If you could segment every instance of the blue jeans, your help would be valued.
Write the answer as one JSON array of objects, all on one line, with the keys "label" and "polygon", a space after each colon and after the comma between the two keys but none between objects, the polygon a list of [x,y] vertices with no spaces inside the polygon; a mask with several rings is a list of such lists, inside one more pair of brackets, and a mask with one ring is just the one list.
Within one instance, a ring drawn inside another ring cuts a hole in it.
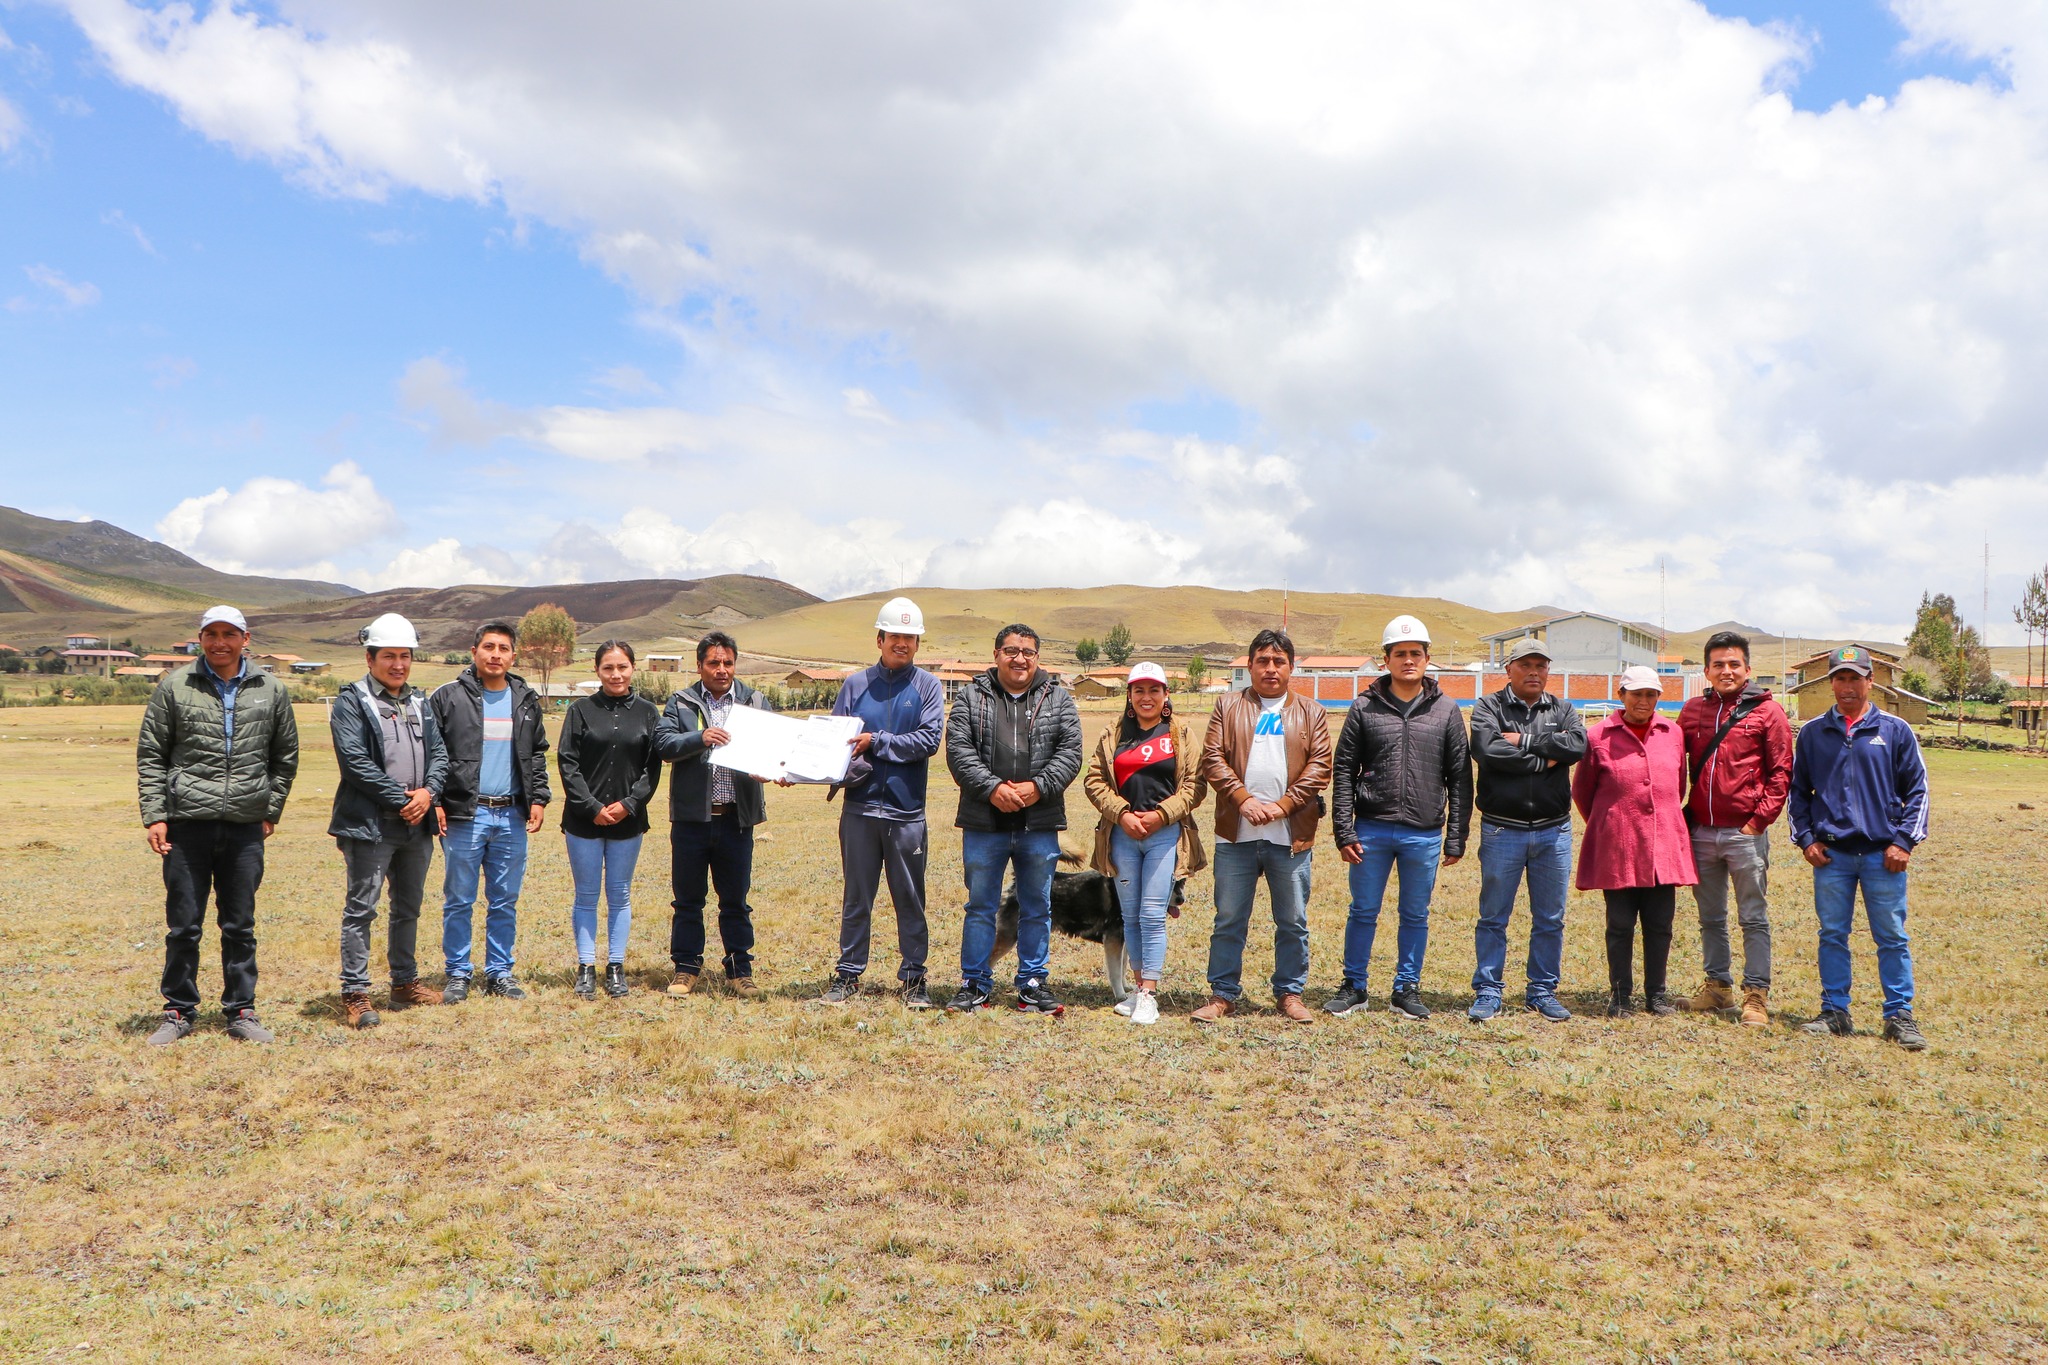
[{"label": "blue jeans", "polygon": [[1169,823],[1142,840],[1133,840],[1119,825],[1111,828],[1111,850],[1116,871],[1115,882],[1123,920],[1126,954],[1140,980],[1158,981],[1162,976],[1166,946],[1166,927],[1176,874],[1180,825]]},{"label": "blue jeans", "polygon": [[443,948],[447,977],[468,979],[472,974],[472,916],[481,877],[487,896],[485,977],[510,974],[514,967],[517,903],[523,881],[527,852],[526,813],[521,807],[478,807],[472,820],[450,820],[442,840],[444,862]]},{"label": "blue jeans", "polygon": [[1290,853],[1288,847],[1259,838],[1235,843],[1218,842],[1214,858],[1216,916],[1210,944],[1208,979],[1214,995],[1233,1002],[1240,998],[1242,961],[1257,884],[1263,875],[1268,887],[1274,921],[1275,972],[1271,983],[1276,998],[1304,991],[1309,971],[1309,933],[1306,908],[1311,888],[1312,850]]},{"label": "blue jeans", "polygon": [[1374,820],[1358,822],[1355,833],[1362,849],[1362,861],[1347,867],[1351,898],[1345,932],[1343,964],[1344,983],[1362,991],[1367,987],[1369,963],[1388,880],[1397,864],[1399,869],[1397,957],[1393,988],[1397,991],[1418,987],[1427,944],[1429,910],[1442,847],[1442,831]]},{"label": "blue jeans", "polygon": [[997,936],[997,919],[1006,872],[1014,865],[1018,908],[1016,986],[1045,979],[1048,965],[1051,927],[1050,900],[1052,881],[1060,851],[1057,831],[962,831],[962,858],[968,896],[962,933],[961,960],[962,981],[986,991],[992,989],[991,961]]},{"label": "blue jeans", "polygon": [[1876,946],[1880,980],[1884,993],[1883,1014],[1886,1019],[1911,1010],[1915,992],[1906,923],[1907,915],[1907,873],[1886,871],[1883,850],[1858,855],[1830,848],[1831,863],[1814,869],[1814,900],[1820,928],[1818,961],[1824,1010],[1847,1011],[1850,1000],[1853,964],[1847,940],[1853,926],[1856,891],[1860,884],[1872,939]]},{"label": "blue jeans", "polygon": [[621,839],[584,838],[564,833],[574,888],[572,925],[579,965],[594,965],[598,898],[601,888],[608,908],[607,923],[608,962],[623,964],[631,921],[630,888],[644,835]]},{"label": "blue jeans", "polygon": [[1478,920],[1474,934],[1476,965],[1472,983],[1476,994],[1498,996],[1502,993],[1507,949],[1507,929],[1524,872],[1528,882],[1531,920],[1526,967],[1526,998],[1531,1001],[1555,994],[1560,979],[1564,920],[1571,868],[1572,840],[1570,821],[1534,831],[1482,821],[1479,848],[1482,881]]}]

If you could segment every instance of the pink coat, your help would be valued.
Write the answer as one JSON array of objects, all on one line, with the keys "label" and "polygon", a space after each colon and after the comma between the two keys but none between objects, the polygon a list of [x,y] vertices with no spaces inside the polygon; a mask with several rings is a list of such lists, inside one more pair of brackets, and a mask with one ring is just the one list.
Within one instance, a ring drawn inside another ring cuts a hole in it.
[{"label": "pink coat", "polygon": [[1575,885],[1582,890],[1698,884],[1684,812],[1685,744],[1679,724],[1659,714],[1652,722],[1645,739],[1638,739],[1617,712],[1588,732],[1586,757],[1575,768],[1572,786],[1573,800],[1586,823]]}]

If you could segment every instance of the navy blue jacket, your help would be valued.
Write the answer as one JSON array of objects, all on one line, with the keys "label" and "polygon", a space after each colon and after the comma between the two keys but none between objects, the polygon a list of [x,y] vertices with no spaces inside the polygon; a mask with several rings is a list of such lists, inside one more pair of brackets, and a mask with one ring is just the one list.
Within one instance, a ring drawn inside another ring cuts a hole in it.
[{"label": "navy blue jacket", "polygon": [[896,672],[877,664],[849,677],[841,686],[832,715],[860,717],[864,730],[874,736],[865,757],[873,768],[869,777],[846,790],[849,811],[897,819],[924,818],[928,763],[941,747],[945,720],[944,688],[935,675],[912,665]]},{"label": "navy blue jacket", "polygon": [[[334,797],[328,833],[332,836],[374,841],[382,838],[380,815],[396,816],[408,799],[405,790],[385,772],[381,724],[361,685],[351,683],[336,696],[330,714],[330,731],[340,774]],[[433,707],[424,694],[409,688],[404,707],[416,713],[422,725],[426,769],[424,785],[439,799],[446,780],[448,757]],[[425,817],[432,832],[432,808]]]},{"label": "navy blue jacket", "polygon": [[1873,706],[1858,723],[1852,743],[1838,708],[1801,726],[1797,734],[1788,804],[1792,838],[1797,846],[1861,844],[1866,852],[1896,844],[1910,851],[1928,836],[1929,796],[1926,770],[1916,736],[1906,722]]}]

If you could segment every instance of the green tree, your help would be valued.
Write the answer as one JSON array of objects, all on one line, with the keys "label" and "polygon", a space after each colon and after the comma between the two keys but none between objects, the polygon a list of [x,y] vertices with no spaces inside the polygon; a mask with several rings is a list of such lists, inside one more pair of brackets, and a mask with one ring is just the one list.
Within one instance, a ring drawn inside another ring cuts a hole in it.
[{"label": "green tree", "polygon": [[1942,687],[1955,708],[1958,735],[1962,735],[1965,701],[1984,688],[1992,676],[1989,669],[1988,652],[1982,645],[1976,627],[1964,626],[1955,633],[1953,646],[1939,664]]},{"label": "green tree", "polygon": [[1101,648],[1097,641],[1091,637],[1083,637],[1075,642],[1073,649],[1076,660],[1084,669],[1094,664],[1100,656]]},{"label": "green tree", "polygon": [[1199,692],[1206,682],[1207,666],[1203,656],[1198,653],[1190,657],[1185,668],[1188,691]]},{"label": "green tree", "polygon": [[1134,649],[1134,642],[1131,632],[1123,622],[1119,621],[1107,633],[1102,642],[1102,652],[1113,665],[1121,666],[1127,663]]},{"label": "green tree", "polygon": [[1907,642],[1908,654],[1928,661],[1936,677],[1945,677],[1945,665],[1957,647],[1957,616],[1954,598],[1946,594],[1923,594],[1913,630]]},{"label": "green tree", "polygon": [[[2015,621],[2026,631],[2026,661],[2024,665],[2021,699],[2038,703],[2048,696],[2048,689],[2042,689],[2039,673],[2048,670],[2048,569],[2029,578],[2014,612]],[[2027,748],[2036,747],[2040,733],[2038,722],[2040,712],[2036,711],[2020,713],[2029,722],[2024,729]],[[2034,643],[2037,636],[2043,641],[2043,657],[2037,668]]]},{"label": "green tree", "polygon": [[570,662],[573,658],[576,640],[576,625],[565,609],[553,603],[542,603],[529,610],[518,623],[517,659],[522,668],[540,673],[542,693],[545,697],[552,672]]}]

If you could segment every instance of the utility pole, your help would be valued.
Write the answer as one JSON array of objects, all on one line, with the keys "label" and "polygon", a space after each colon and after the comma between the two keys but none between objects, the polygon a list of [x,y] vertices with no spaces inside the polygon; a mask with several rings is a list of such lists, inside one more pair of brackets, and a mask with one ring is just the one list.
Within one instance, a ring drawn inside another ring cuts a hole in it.
[{"label": "utility pole", "polygon": [[1659,631],[1659,645],[1660,665],[1662,655],[1668,651],[1667,597],[1666,566],[1665,556],[1660,555],[1659,560],[1660,592]]}]

